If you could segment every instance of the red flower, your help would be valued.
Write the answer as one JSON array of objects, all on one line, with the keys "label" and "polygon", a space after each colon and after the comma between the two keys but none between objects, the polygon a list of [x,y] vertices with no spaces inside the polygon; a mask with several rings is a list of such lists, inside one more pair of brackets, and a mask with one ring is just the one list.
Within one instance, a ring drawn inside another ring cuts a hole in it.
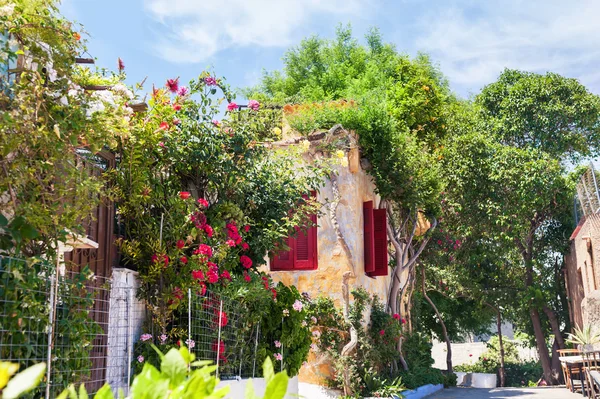
[{"label": "red flower", "polygon": [[183,299],[183,292],[180,287],[176,287],[173,291],[173,293],[172,293],[174,297],[180,300]]},{"label": "red flower", "polygon": [[158,262],[157,261],[158,259],[158,255],[157,254],[153,254],[151,258],[152,263]]},{"label": "red flower", "polygon": [[208,208],[209,204],[207,200],[203,198],[199,198],[197,201],[199,205],[203,207],[204,208]]},{"label": "red flower", "polygon": [[207,288],[205,283],[204,282],[200,282],[201,291],[199,292],[201,296],[204,296],[206,294]]},{"label": "red flower", "polygon": [[252,268],[252,261],[248,256],[244,255],[243,254],[240,258],[240,262],[241,262],[243,267],[247,269],[249,269],[251,266]]},{"label": "red flower", "polygon": [[160,123],[159,128],[159,129],[163,130],[167,130],[169,128],[169,124],[166,122],[164,121]]},{"label": "red flower", "polygon": [[441,246],[442,245],[442,241],[440,239],[439,241],[438,239],[437,244]]},{"label": "red flower", "polygon": [[207,263],[209,270],[214,270],[212,271],[218,272],[218,267],[216,263],[208,261],[210,262]]},{"label": "red flower", "polygon": [[200,270],[195,270],[193,271],[192,272],[192,278],[196,280],[204,280],[204,273]]},{"label": "red flower", "polygon": [[385,330],[380,330],[379,334],[382,336],[385,335]]},{"label": "red flower", "polygon": [[203,228],[208,237],[210,238],[212,237],[214,232],[212,227],[209,225],[205,225]]},{"label": "red flower", "polygon": [[224,354],[225,352],[225,345],[223,341],[218,341],[220,342],[215,341],[212,345],[212,351],[215,352],[219,351],[219,354]]},{"label": "red flower", "polygon": [[396,320],[400,320],[400,315],[398,313],[394,313],[392,317]]},{"label": "red flower", "polygon": [[187,264],[188,262],[188,260],[186,256],[182,256],[180,259],[180,260],[183,264]]},{"label": "red flower", "polygon": [[219,281],[219,277],[218,273],[213,270],[209,270],[207,274],[207,279],[209,283],[213,284]]},{"label": "red flower", "polygon": [[194,255],[204,255],[208,257],[208,258],[212,257],[213,252],[211,247],[205,244],[200,244],[197,250],[194,251]]},{"label": "red flower", "polygon": [[250,275],[245,271],[244,272],[244,280],[247,282],[251,282],[251,280],[252,280]]},{"label": "red flower", "polygon": [[178,91],[179,87],[179,81],[178,83],[179,78],[175,78],[177,79],[168,79],[166,83],[166,87],[173,93],[175,93]]},{"label": "red flower", "polygon": [[230,281],[231,281],[232,278],[231,277],[230,273],[226,270],[224,270],[221,274],[221,278],[226,279]]},{"label": "red flower", "polygon": [[236,243],[233,240],[229,239],[231,240],[227,240],[226,243],[229,247],[235,247]]},{"label": "red flower", "polygon": [[244,231],[247,233],[248,231],[249,233],[250,227],[249,225],[245,225],[244,227]]},{"label": "red flower", "polygon": [[215,318],[214,322],[220,326],[220,327],[224,327],[228,324],[228,320],[227,316],[225,312],[216,311],[215,314]]},{"label": "red flower", "polygon": [[232,102],[228,104],[227,109],[227,110],[231,112],[232,111],[234,111],[238,109],[238,105],[234,102]]},{"label": "red flower", "polygon": [[163,258],[164,265],[165,267],[168,266],[170,260],[168,256],[166,255],[164,255]]},{"label": "red flower", "polygon": [[249,249],[249,245],[246,243],[242,243],[241,245],[243,250],[246,251]]},{"label": "red flower", "polygon": [[182,106],[181,105],[176,103],[177,104],[175,104],[171,107],[176,111],[177,111],[181,110]]},{"label": "red flower", "polygon": [[272,288],[271,290],[273,297],[274,301],[275,300],[277,296],[277,292],[275,288]]},{"label": "red flower", "polygon": [[469,357],[472,357],[474,355],[470,354],[469,353]]},{"label": "red flower", "polygon": [[176,245],[178,249],[183,249],[185,245],[185,241],[181,239],[177,241]]},{"label": "red flower", "polygon": [[188,192],[182,191],[184,192],[179,192],[179,195],[181,199],[185,200],[191,197],[191,194]]},{"label": "red flower", "polygon": [[406,319],[402,318],[401,321],[402,324],[406,324]]}]

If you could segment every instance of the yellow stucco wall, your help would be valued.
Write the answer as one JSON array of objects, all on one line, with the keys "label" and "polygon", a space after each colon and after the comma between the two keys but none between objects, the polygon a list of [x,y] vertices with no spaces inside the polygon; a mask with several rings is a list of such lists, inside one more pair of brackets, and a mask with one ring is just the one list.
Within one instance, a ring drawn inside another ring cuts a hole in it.
[{"label": "yellow stucco wall", "polygon": [[[324,204],[323,213],[318,220],[317,240],[318,244],[318,270],[310,271],[278,272],[270,272],[275,282],[280,281],[287,285],[295,285],[300,292],[306,292],[313,298],[324,295],[332,297],[339,307],[342,303],[342,276],[347,271],[353,271],[355,276],[350,281],[350,289],[361,286],[365,288],[370,294],[377,294],[383,301],[387,300],[387,293],[389,286],[390,276],[373,278],[365,276],[364,267],[363,232],[363,202],[373,200],[376,207],[379,203],[379,199],[374,192],[375,187],[370,177],[360,167],[355,173],[351,173],[348,167],[338,166],[339,172],[337,179],[341,199],[337,211],[337,217],[340,229],[351,251],[354,268],[337,238],[334,226],[330,218],[328,205],[333,198],[332,183],[328,180],[318,193],[317,199]],[[299,377],[300,382],[323,383],[323,377],[329,374],[329,366],[325,363],[317,364],[315,355],[311,353],[307,365],[302,368]]]}]

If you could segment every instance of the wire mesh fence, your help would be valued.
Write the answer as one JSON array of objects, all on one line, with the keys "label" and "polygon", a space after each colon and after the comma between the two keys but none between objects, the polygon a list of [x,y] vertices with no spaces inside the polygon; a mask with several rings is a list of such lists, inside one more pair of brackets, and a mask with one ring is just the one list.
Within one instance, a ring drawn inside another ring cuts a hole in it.
[{"label": "wire mesh fence", "polygon": [[[136,298],[135,284],[92,275],[86,268],[79,272],[57,271],[45,262],[33,262],[0,256],[0,360],[19,363],[22,369],[38,362],[47,362],[47,375],[31,397],[53,398],[71,384],[84,384],[92,395],[105,383],[109,383],[115,392],[122,388],[127,393],[136,369],[144,360],[137,352],[136,345],[145,334],[144,326],[149,324],[149,314],[143,302]],[[256,362],[257,349],[260,338],[260,326],[245,322],[244,309],[236,301],[212,292],[194,292],[189,290],[185,303],[169,330],[182,332],[186,339],[173,345],[187,345],[199,360],[212,360],[218,367],[217,373],[221,379],[256,377],[259,373]],[[155,334],[157,344],[167,339],[163,334]]]}]

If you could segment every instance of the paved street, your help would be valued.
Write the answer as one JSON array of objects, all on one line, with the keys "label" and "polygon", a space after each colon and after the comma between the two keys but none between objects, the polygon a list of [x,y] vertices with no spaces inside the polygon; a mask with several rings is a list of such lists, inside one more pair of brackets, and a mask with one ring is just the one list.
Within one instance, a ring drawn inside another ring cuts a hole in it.
[{"label": "paved street", "polygon": [[574,394],[564,388],[508,388],[486,389],[464,388],[453,388],[446,389],[430,396],[426,399],[501,399],[505,398],[516,399],[580,399],[584,397],[578,394]]}]

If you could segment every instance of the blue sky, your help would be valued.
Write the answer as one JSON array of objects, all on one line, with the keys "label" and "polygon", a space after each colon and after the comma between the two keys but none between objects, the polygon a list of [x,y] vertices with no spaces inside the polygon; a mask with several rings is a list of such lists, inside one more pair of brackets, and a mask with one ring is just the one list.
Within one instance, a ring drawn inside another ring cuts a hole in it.
[{"label": "blue sky", "polygon": [[166,79],[179,76],[184,83],[208,67],[220,76],[225,76],[232,87],[241,87],[258,83],[263,70],[281,69],[281,58],[287,48],[311,34],[332,38],[338,23],[351,23],[356,37],[362,38],[371,25],[379,27],[385,40],[395,44],[400,51],[413,55],[420,51],[429,53],[448,78],[452,87],[459,95],[466,96],[478,92],[482,86],[495,80],[500,71],[506,67],[539,72],[551,71],[580,79],[592,92],[600,93],[600,0],[485,0],[219,0],[63,0],[61,8],[64,16],[83,24],[90,35],[88,46],[91,55],[98,58],[98,66],[115,69],[117,57],[124,59],[129,82],[133,83],[147,77],[146,90],[153,84],[163,85]]}]

